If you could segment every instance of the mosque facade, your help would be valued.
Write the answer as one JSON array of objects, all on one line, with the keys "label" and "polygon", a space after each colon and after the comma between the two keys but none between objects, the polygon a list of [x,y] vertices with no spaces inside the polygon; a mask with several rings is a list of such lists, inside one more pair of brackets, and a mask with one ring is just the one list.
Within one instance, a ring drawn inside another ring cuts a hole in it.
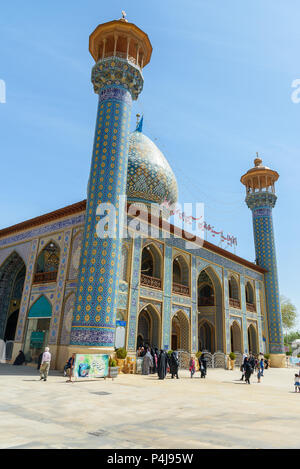
[{"label": "mosque facade", "polygon": [[[284,355],[272,213],[276,200],[274,185],[279,176],[256,157],[255,166],[240,179],[246,188],[246,203],[252,211],[257,262],[253,263],[199,238],[189,239],[184,231],[167,223],[168,211],[177,201],[178,191],[176,178],[165,156],[144,133],[141,120],[133,133],[129,130],[132,101],[137,99],[143,87],[143,68],[151,61],[152,47],[148,36],[135,25],[122,18],[98,26],[90,37],[90,51],[95,61],[92,73],[92,83],[99,100],[93,152],[86,200],[0,231],[0,339],[13,342],[13,358],[21,349],[33,364],[45,345],[49,346],[53,357],[52,366],[61,369],[72,352],[112,353],[115,348],[125,347],[129,355],[135,356],[138,346],[145,344],[167,350],[181,350],[192,356],[199,351],[230,353],[270,352],[273,366],[281,366]],[[99,224],[113,210],[115,225],[104,224],[104,235],[99,235]],[[139,236],[135,235],[133,206],[138,207],[141,218]],[[146,210],[152,207],[159,207],[155,217],[150,218]]]}]

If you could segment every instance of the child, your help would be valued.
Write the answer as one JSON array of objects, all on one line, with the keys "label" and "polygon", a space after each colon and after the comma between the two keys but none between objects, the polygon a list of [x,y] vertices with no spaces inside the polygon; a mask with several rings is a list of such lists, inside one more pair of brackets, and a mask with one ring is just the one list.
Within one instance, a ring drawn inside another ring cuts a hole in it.
[{"label": "child", "polygon": [[299,391],[300,392],[299,386],[300,388],[300,382],[299,375],[297,374],[295,374],[294,382],[295,388],[295,392]]},{"label": "child", "polygon": [[189,370],[191,374],[191,377],[192,379],[195,372],[195,362],[194,358],[191,358],[190,361],[189,366]]},{"label": "child", "polygon": [[261,369],[261,368],[258,367],[257,369],[257,373],[258,383],[262,382],[260,381],[261,377],[262,376],[263,376]]}]

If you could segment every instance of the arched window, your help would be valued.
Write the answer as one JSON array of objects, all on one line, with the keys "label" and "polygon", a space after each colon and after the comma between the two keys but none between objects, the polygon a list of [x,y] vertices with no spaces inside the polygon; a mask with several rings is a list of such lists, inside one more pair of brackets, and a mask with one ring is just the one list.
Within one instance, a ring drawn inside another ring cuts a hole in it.
[{"label": "arched window", "polygon": [[26,268],[23,260],[17,252],[13,252],[0,267],[0,339],[7,341],[14,340],[16,331],[24,283],[25,282]]},{"label": "arched window", "polygon": [[162,276],[161,267],[161,258],[159,253],[156,247],[152,244],[145,246],[142,252],[141,271],[141,284],[147,286],[160,289],[162,288],[162,284],[161,280]]},{"label": "arched window", "polygon": [[215,305],[214,291],[212,282],[210,278],[207,273],[204,271],[199,275],[198,282],[198,306],[211,306]]},{"label": "arched window", "polygon": [[36,265],[36,269],[33,283],[52,282],[56,281],[59,264],[60,249],[55,243],[51,242],[41,251],[38,257]]},{"label": "arched window", "polygon": [[228,280],[229,300],[230,307],[231,306],[236,308],[240,308],[239,288],[238,283],[234,276],[231,276]]},{"label": "arched window", "polygon": [[189,267],[183,256],[179,255],[173,261],[173,292],[176,293],[189,296],[190,292],[189,291]]},{"label": "arched window", "polygon": [[247,310],[252,312],[256,310],[255,306],[254,297],[254,292],[253,287],[249,281],[246,283],[245,290],[246,302],[246,306]]}]

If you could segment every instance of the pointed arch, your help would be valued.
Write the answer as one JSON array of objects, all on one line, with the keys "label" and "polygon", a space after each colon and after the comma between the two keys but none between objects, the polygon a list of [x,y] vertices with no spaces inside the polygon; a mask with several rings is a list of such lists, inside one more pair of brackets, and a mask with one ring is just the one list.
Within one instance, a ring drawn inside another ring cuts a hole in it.
[{"label": "pointed arch", "polygon": [[171,324],[171,350],[183,350],[189,352],[190,350],[190,320],[187,315],[184,311],[179,309],[178,311],[173,314]]},{"label": "pointed arch", "polygon": [[251,312],[255,312],[256,310],[255,303],[255,299],[254,288],[251,282],[249,281],[247,281],[245,287],[246,308],[246,309]]},{"label": "pointed arch", "polygon": [[198,327],[198,347],[199,351],[201,351],[205,350],[211,353],[215,353],[215,327],[213,323],[207,319],[206,318],[202,318],[199,322]]},{"label": "pointed arch", "polygon": [[141,339],[144,345],[148,345],[154,347],[160,348],[161,344],[161,317],[159,313],[155,307],[150,302],[140,310],[138,317],[138,323],[136,343],[138,349]]},{"label": "pointed arch", "polygon": [[28,318],[50,318],[52,315],[52,305],[48,298],[44,295],[42,294],[37,298],[31,306],[28,313]]},{"label": "pointed arch", "polygon": [[141,268],[141,283],[146,286],[151,286],[149,287],[155,288],[162,289],[162,275],[163,259],[160,251],[154,243],[149,243],[144,246],[142,251]]},{"label": "pointed arch", "polygon": [[190,289],[190,269],[188,263],[183,255],[180,254],[175,256],[173,259],[173,283],[172,281],[173,288],[173,292],[185,295],[189,295]]},{"label": "pointed arch", "polygon": [[33,283],[41,283],[56,282],[59,265],[60,252],[60,248],[55,241],[49,241],[45,247],[41,250],[37,258]]},{"label": "pointed arch", "polygon": [[[200,315],[199,317],[201,321],[201,314],[205,314],[211,307],[215,314],[215,348],[219,351],[225,351],[224,323],[223,304],[223,291],[220,279],[214,268],[210,265],[203,268],[198,275],[198,286],[197,290],[198,296],[198,311]],[[210,287],[205,290],[204,294],[208,296],[203,297],[203,293],[201,291],[201,287]],[[202,301],[203,298],[206,300]]]},{"label": "pointed arch", "polygon": [[22,296],[26,273],[26,266],[22,257],[15,251],[13,251],[2,264],[0,268],[0,339],[9,340],[14,340],[17,324],[19,314],[19,310]]},{"label": "pointed arch", "polygon": [[252,352],[253,354],[257,354],[259,353],[258,346],[258,336],[257,327],[252,324],[248,325],[248,344],[249,352]]},{"label": "pointed arch", "polygon": [[234,320],[231,325],[230,329],[231,347],[231,352],[237,352],[242,353],[242,331],[240,325],[238,321]]}]

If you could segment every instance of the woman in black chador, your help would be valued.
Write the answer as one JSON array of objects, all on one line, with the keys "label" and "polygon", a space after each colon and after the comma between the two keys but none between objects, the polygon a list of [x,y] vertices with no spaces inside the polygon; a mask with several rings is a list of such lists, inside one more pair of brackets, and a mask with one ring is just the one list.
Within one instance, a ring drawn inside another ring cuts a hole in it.
[{"label": "woman in black chador", "polygon": [[253,371],[250,360],[246,357],[244,361],[245,380],[246,383],[250,384],[250,378]]},{"label": "woman in black chador", "polygon": [[167,365],[168,361],[166,352],[163,350],[162,349],[158,358],[158,365],[157,369],[159,379],[164,379],[167,373]]},{"label": "woman in black chador", "polygon": [[25,364],[25,356],[23,352],[23,351],[20,350],[19,353],[14,362],[13,365],[23,365],[24,362]]},{"label": "woman in black chador", "polygon": [[207,360],[203,354],[199,357],[199,366],[201,373],[201,378],[205,378],[207,373]]},{"label": "woman in black chador", "polygon": [[178,379],[179,378],[178,376],[179,362],[178,357],[176,352],[172,352],[170,358],[169,362],[170,364],[170,372],[173,380],[174,376]]}]

